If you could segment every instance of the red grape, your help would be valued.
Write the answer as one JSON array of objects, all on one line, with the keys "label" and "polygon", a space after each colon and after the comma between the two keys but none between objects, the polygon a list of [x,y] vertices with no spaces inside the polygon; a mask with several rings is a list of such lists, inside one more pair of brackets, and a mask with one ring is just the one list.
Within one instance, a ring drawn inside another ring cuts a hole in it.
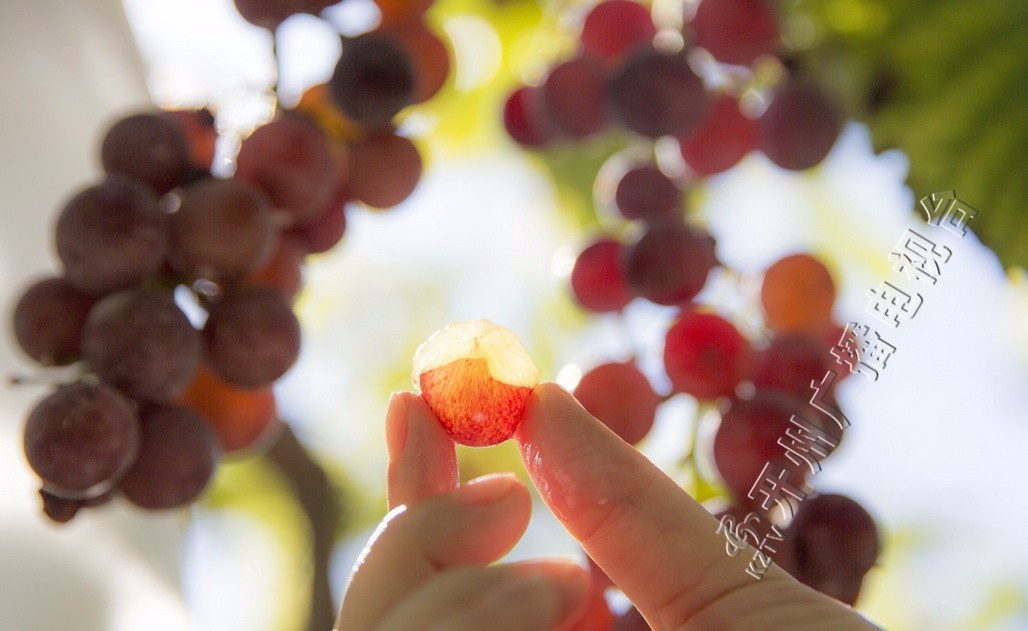
[{"label": "red grape", "polygon": [[527,86],[522,86],[511,93],[504,105],[503,114],[503,119],[506,130],[513,140],[524,146],[533,147],[542,147],[553,139],[554,134],[550,133],[549,122],[539,115],[540,104],[542,97],[536,93],[538,88]]},{"label": "red grape", "polygon": [[102,380],[115,386],[135,399],[160,401],[169,399],[182,390],[195,374],[201,354],[200,336],[169,294],[147,289],[130,289],[104,298],[90,312],[82,337],[82,357]]},{"label": "red grape", "polygon": [[612,117],[630,130],[646,137],[681,136],[696,128],[706,116],[709,108],[709,99],[702,81],[691,69],[684,54],[667,54],[651,48],[634,53],[607,85],[607,99]]},{"label": "red grape", "polygon": [[25,291],[16,305],[13,318],[15,336],[20,346],[27,355],[41,364],[54,366],[70,364],[78,360],[80,353],[80,337],[90,310],[97,300],[95,296],[80,291],[63,278],[48,278],[37,282]]},{"label": "red grape", "polygon": [[585,373],[574,391],[574,395],[587,411],[607,426],[629,444],[635,444],[643,439],[652,427],[660,399],[647,379],[633,362],[602,364]]},{"label": "red grape", "polygon": [[392,120],[401,110],[415,101],[417,85],[416,69],[408,54],[401,44],[389,37],[376,33],[366,33],[351,39],[344,39],[342,54],[330,82],[332,97],[343,112],[363,126],[376,129],[388,128]]},{"label": "red grape", "polygon": [[306,252],[303,247],[295,238],[288,234],[279,239],[277,248],[264,267],[250,274],[246,279],[247,284],[269,287],[281,293],[288,301],[292,302],[302,287],[303,279],[303,264]]},{"label": "red grape", "polygon": [[445,83],[450,71],[450,54],[447,45],[434,33],[430,30],[422,19],[416,18],[385,26],[379,33],[390,37],[404,49],[412,63],[416,80],[414,103],[424,102],[436,94]]},{"label": "red grape", "polygon": [[387,208],[397,205],[411,195],[420,179],[422,171],[422,159],[417,149],[409,139],[388,132],[363,138],[351,147],[351,159],[349,193],[356,199],[376,208]]},{"label": "red grape", "polygon": [[789,84],[775,94],[770,105],[758,122],[760,135],[760,148],[772,162],[783,169],[796,170],[805,170],[818,164],[828,155],[841,130],[843,119],[839,106],[818,88],[809,84]]},{"label": "red grape", "polygon": [[740,65],[749,65],[761,55],[774,53],[778,44],[778,25],[773,6],[769,0],[701,0],[691,24],[696,37],[696,43],[707,50],[718,60],[724,63]]},{"label": "red grape", "polygon": [[671,222],[649,225],[647,231],[634,245],[627,249],[624,264],[625,275],[632,290],[638,295],[655,303],[665,305],[678,305],[686,303],[698,294],[705,284],[709,271],[716,265],[715,244],[712,236],[699,229]]},{"label": "red grape", "polygon": [[253,390],[234,387],[216,376],[205,365],[201,365],[193,380],[179,396],[176,401],[199,412],[212,428],[224,453],[231,453],[247,450],[256,450],[269,442],[281,426],[277,414],[274,391],[269,387]]},{"label": "red grape", "polygon": [[165,253],[167,242],[165,217],[153,192],[144,185],[123,175],[111,175],[102,183],[85,189],[70,200],[58,219],[55,231],[57,252],[65,268],[65,276],[76,288],[89,293],[102,294],[133,285],[145,275],[157,271]]},{"label": "red grape", "polygon": [[618,209],[626,219],[662,220],[677,217],[681,213],[683,191],[655,165],[647,164],[632,169],[625,173],[617,184],[615,195],[615,202]]},{"label": "red grape", "polygon": [[559,131],[574,138],[583,138],[599,131],[606,125],[607,117],[604,96],[604,88],[606,80],[606,71],[598,59],[590,55],[583,55],[559,64],[551,70],[536,94],[542,99],[542,110]]},{"label": "red grape", "polygon": [[215,282],[231,281],[240,278],[264,263],[275,248],[277,233],[270,202],[259,189],[241,180],[208,179],[183,189],[180,207],[170,218],[169,229],[171,242],[168,260],[175,269],[193,279],[203,278]]},{"label": "red grape", "polygon": [[594,6],[584,20],[580,38],[583,50],[608,60],[613,60],[623,55],[636,46],[651,45],[656,33],[656,29],[648,10],[639,3],[629,0],[606,0]]},{"label": "red grape", "polygon": [[698,129],[687,135],[679,138],[680,150],[683,158],[692,170],[703,177],[720,173],[736,165],[750,152],[757,149],[759,138],[757,122],[747,117],[740,111],[738,102],[734,97],[722,96],[712,104],[709,116]]},{"label": "red grape", "polygon": [[346,175],[345,167],[339,164],[329,149],[326,138],[316,126],[296,116],[286,116],[257,129],[242,142],[237,159],[236,178],[254,185],[266,193],[277,209],[288,212],[297,225],[313,221],[325,207]]},{"label": "red grape", "polygon": [[213,115],[207,108],[197,110],[172,110],[161,112],[162,116],[180,128],[185,135],[189,151],[190,158],[193,164],[205,170],[209,170],[214,162],[218,133]]},{"label": "red grape", "polygon": [[816,334],[824,330],[830,323],[836,292],[831,274],[821,261],[811,255],[802,253],[786,256],[772,264],[764,274],[761,291],[761,302],[764,309],[766,323],[775,333],[791,332]]},{"label": "red grape", "polygon": [[339,0],[235,0],[235,5],[238,11],[244,19],[251,23],[273,31],[286,19],[295,13],[317,13],[326,7],[336,4]]},{"label": "red grape", "polygon": [[664,349],[664,362],[667,373],[676,392],[684,392],[702,400],[732,395],[737,385],[747,372],[752,360],[752,349],[749,343],[730,322],[715,314],[687,311],[674,322],[668,331]]},{"label": "red grape", "polygon": [[374,0],[381,14],[382,24],[389,25],[395,22],[404,22],[410,19],[421,17],[432,3],[434,0]]},{"label": "red grape", "polygon": [[146,113],[127,117],[119,121],[107,132],[102,145],[102,163],[107,174],[122,174],[148,185],[159,195],[163,194],[183,184],[189,174],[192,164],[187,138],[180,127],[159,113]]},{"label": "red grape", "polygon": [[208,485],[217,463],[217,443],[211,428],[198,413],[189,408],[175,405],[150,405],[140,412],[140,437],[138,455],[119,483],[119,489],[126,498],[135,505],[152,510],[173,508],[187,504],[196,499]]},{"label": "red grape", "polygon": [[621,266],[624,249],[620,242],[607,238],[600,238],[589,245],[579,254],[572,269],[570,280],[571,288],[575,299],[583,308],[595,312],[604,312],[621,311],[633,298]]},{"label": "red grape", "polygon": [[753,383],[757,388],[778,389],[790,393],[808,402],[815,392],[811,387],[811,382],[820,383],[828,368],[828,354],[818,342],[802,335],[783,335],[773,339],[768,347],[759,353],[754,372]]},{"label": "red grape", "polygon": [[79,382],[60,388],[44,399],[31,411],[25,427],[24,448],[28,463],[44,482],[44,490],[51,495],[72,500],[84,499],[104,493],[124,474],[136,456],[139,440],[138,420],[133,406],[125,397],[106,385]]},{"label": "red grape", "polygon": [[593,581],[590,591],[590,597],[586,608],[579,619],[570,626],[570,631],[609,631],[613,628],[614,616],[606,600],[604,588]]},{"label": "red grape", "polygon": [[279,292],[266,287],[239,286],[229,289],[211,308],[203,332],[205,343],[205,357],[213,372],[230,384],[246,388],[261,388],[270,385],[287,371],[297,359],[300,347],[300,326],[289,304]]},{"label": "red grape", "polygon": [[311,254],[327,252],[340,242],[346,230],[346,203],[349,197],[349,191],[344,190],[329,205],[316,220],[308,224],[294,227],[286,234],[293,238],[295,242],[303,246],[305,253]]}]

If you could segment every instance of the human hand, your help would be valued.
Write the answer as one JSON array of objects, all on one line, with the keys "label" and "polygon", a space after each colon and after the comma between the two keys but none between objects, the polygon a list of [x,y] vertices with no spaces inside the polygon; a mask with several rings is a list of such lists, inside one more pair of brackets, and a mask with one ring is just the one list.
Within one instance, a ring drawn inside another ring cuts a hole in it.
[{"label": "human hand", "polygon": [[746,558],[727,556],[722,538],[716,534],[718,521],[651,462],[590,415],[569,393],[554,384],[540,384],[529,399],[524,418],[516,433],[526,468],[546,504],[592,558],[624,592],[654,629],[778,630],[791,629],[867,630],[877,628],[851,609],[797,581],[773,564],[759,582],[746,573]]},{"label": "human hand", "polygon": [[458,488],[455,445],[422,399],[411,393],[399,393],[391,399],[385,426],[389,458],[387,503],[391,510],[362,552],[346,592],[336,628],[340,631],[435,629],[474,630],[513,630],[561,628],[577,618],[588,600],[589,574],[571,561],[547,560],[488,566],[510,550],[527,528],[531,507],[530,494],[524,485],[510,474],[486,476]]}]

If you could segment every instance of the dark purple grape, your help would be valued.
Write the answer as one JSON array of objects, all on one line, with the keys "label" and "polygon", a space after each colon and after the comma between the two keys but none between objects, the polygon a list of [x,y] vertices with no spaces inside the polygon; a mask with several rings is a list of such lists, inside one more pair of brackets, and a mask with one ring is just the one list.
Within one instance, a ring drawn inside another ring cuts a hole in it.
[{"label": "dark purple grape", "polygon": [[97,496],[110,489],[129,467],[137,453],[139,438],[138,422],[135,410],[130,401],[108,385],[79,382],[61,387],[43,400],[31,411],[25,427],[24,451],[30,465],[43,481],[46,493],[65,499],[79,500]]},{"label": "dark purple grape", "polygon": [[241,180],[221,180],[213,179],[194,184],[184,189],[179,210],[169,218],[170,248],[168,260],[177,271],[194,279],[202,278],[216,282],[235,280],[253,271],[263,264],[274,250],[277,233],[270,202],[259,189]]},{"label": "dark purple grape", "polygon": [[390,38],[374,34],[364,34],[351,39],[344,39],[342,54],[329,84],[333,98],[345,114],[364,126],[372,128],[388,128],[394,116],[407,106],[415,102],[416,78],[412,62],[401,46]]},{"label": "dark purple grape", "polygon": [[824,494],[802,500],[795,517],[786,532],[785,541],[789,553],[783,556],[783,567],[800,581],[849,605],[853,605],[857,599],[864,575],[875,565],[880,552],[881,544],[877,528],[871,515],[856,501],[839,494]]},{"label": "dark purple grape", "polygon": [[14,312],[14,330],[17,341],[27,355],[41,364],[51,366],[68,365],[78,360],[80,353],[80,341],[83,328],[89,312],[97,300],[95,296],[80,291],[63,278],[47,278],[32,285],[20,298]]},{"label": "dark purple grape", "polygon": [[618,209],[626,219],[665,220],[678,216],[682,211],[683,191],[655,165],[648,164],[633,168],[624,174],[616,187],[615,200]]},{"label": "dark purple grape", "polygon": [[119,483],[120,490],[130,502],[140,507],[154,510],[174,508],[190,503],[206,489],[217,463],[217,441],[211,428],[194,409],[176,405],[151,405],[140,411],[140,441],[138,454],[135,461]]},{"label": "dark purple grape", "polygon": [[252,286],[239,286],[228,291],[211,309],[203,332],[206,345],[206,357],[211,370],[231,385],[247,388],[258,388],[270,385],[287,371],[298,357],[300,345],[300,327],[291,307],[281,294],[269,288]]},{"label": "dark purple grape", "polygon": [[102,380],[117,387],[135,399],[160,401],[169,399],[185,388],[197,370],[202,350],[200,336],[169,294],[151,290],[131,289],[109,296],[98,303],[90,313],[82,338],[82,357]]},{"label": "dark purple grape", "polygon": [[76,516],[79,510],[83,508],[99,506],[108,503],[113,497],[111,491],[104,492],[100,495],[86,499],[68,499],[56,496],[42,488],[39,492],[42,502],[43,512],[53,521],[57,523],[66,523]]},{"label": "dark purple grape", "polygon": [[188,141],[184,132],[169,119],[161,114],[144,113],[130,116],[119,121],[108,131],[102,146],[102,163],[107,174],[122,174],[148,185],[159,195],[163,194],[183,184],[189,175],[192,165]]},{"label": "dark purple grape", "polygon": [[792,170],[804,170],[819,164],[830,151],[842,128],[843,119],[840,107],[818,88],[809,84],[790,84],[776,93],[771,104],[759,120],[760,148],[771,161],[781,168]]},{"label": "dark purple grape", "polygon": [[70,200],[57,221],[55,236],[57,252],[65,268],[65,276],[76,288],[89,293],[102,294],[133,285],[146,275],[158,269],[165,253],[167,239],[164,213],[160,210],[156,196],[144,185],[126,176],[112,175],[100,184],[85,189]]},{"label": "dark purple grape", "polygon": [[646,233],[632,246],[627,250],[624,263],[625,275],[632,290],[638,295],[655,303],[665,305],[680,305],[688,302],[700,292],[705,284],[709,271],[716,265],[715,244],[711,236],[700,229],[670,222],[650,225]]},{"label": "dark purple grape", "polygon": [[698,127],[707,115],[710,103],[702,81],[690,68],[684,54],[666,54],[653,49],[645,49],[632,55],[626,63],[610,82],[607,89],[607,98],[612,116],[628,129],[641,135],[654,138],[666,135],[680,136]]},{"label": "dark purple grape", "polygon": [[589,55],[584,55],[562,63],[553,68],[538,91],[532,93],[541,99],[541,109],[556,129],[573,138],[583,138],[599,131],[606,125],[607,117],[604,96],[606,70],[598,59]]}]

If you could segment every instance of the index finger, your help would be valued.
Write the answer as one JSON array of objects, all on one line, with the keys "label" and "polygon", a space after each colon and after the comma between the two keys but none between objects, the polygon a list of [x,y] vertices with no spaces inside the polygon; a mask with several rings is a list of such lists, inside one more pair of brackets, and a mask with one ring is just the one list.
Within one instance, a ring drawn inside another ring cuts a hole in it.
[{"label": "index finger", "polygon": [[[590,415],[568,392],[553,384],[542,384],[534,390],[517,434],[526,468],[543,498],[562,523],[650,621],[662,628],[676,628],[692,619],[708,605],[754,581],[745,572],[745,557],[727,557],[717,531],[718,521],[651,462]],[[777,567],[762,582],[785,576]]]}]

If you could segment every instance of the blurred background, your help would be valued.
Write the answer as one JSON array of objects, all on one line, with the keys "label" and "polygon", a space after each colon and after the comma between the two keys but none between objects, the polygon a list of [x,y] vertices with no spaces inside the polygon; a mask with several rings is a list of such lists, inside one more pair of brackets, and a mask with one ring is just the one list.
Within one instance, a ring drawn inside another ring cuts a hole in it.
[{"label": "blurred background", "polygon": [[[963,2],[786,1],[787,29],[813,55],[815,70],[849,85],[851,97],[878,95],[860,121],[850,120],[824,164],[803,173],[781,171],[758,153],[688,193],[691,206],[717,239],[719,259],[743,275],[713,279],[702,297],[715,303],[730,294],[740,312],[754,309],[761,271],[785,253],[811,250],[828,263],[839,287],[836,319],[862,319],[867,291],[890,277],[889,254],[907,228],[925,228],[953,253],[917,316],[889,338],[898,350],[877,382],[851,377],[838,392],[851,424],[845,446],[811,482],[817,490],[848,494],[872,512],[884,534],[884,554],[866,581],[858,608],[886,629],[1028,629],[1028,554],[1024,549],[1028,382],[1028,297],[1023,95],[1011,77],[1024,77],[1024,10],[990,1],[969,12]],[[575,21],[592,3],[518,0],[438,0],[427,16],[454,53],[451,75],[439,96],[404,112],[400,131],[415,140],[425,160],[424,176],[411,198],[387,212],[349,207],[346,237],[333,251],[309,258],[297,311],[304,329],[300,361],[276,387],[280,414],[328,478],[341,512],[329,571],[337,603],[356,555],[385,510],[383,415],[390,391],[410,388],[410,361],[418,344],[450,321],[485,318],[515,330],[549,379],[572,388],[582,372],[605,360],[625,360],[635,352],[658,391],[666,386],[659,350],[675,309],[634,302],[622,315],[587,315],[569,297],[567,276],[577,251],[610,220],[594,210],[590,183],[611,149],[600,142],[540,153],[520,149],[505,134],[499,112],[510,91],[574,49]],[[213,107],[223,132],[243,133],[272,116],[274,82],[285,105],[330,76],[339,52],[338,32],[356,34],[377,24],[377,10],[370,1],[349,0],[322,16],[294,16],[278,29],[278,72],[269,33],[242,21],[229,0],[5,0],[0,6],[0,189],[0,301],[7,315],[29,282],[59,269],[51,238],[55,215],[73,190],[101,176],[98,145],[111,121],[154,103],[163,107]],[[188,509],[149,514],[118,500],[59,527],[40,514],[36,480],[22,455],[21,432],[28,409],[47,392],[44,385],[3,386],[0,407],[0,628],[304,630],[311,596],[310,526],[294,492],[267,458],[238,458],[221,466],[205,499]],[[639,449],[671,471],[690,442],[697,404],[682,394],[661,407],[655,427]],[[980,212],[964,239],[925,224],[917,200],[950,189]],[[539,503],[528,533],[511,557],[585,556]],[[521,467],[515,446],[460,451],[462,478]],[[8,327],[0,342],[0,373],[31,376],[36,369],[19,352]],[[657,0],[654,12],[681,10]]]}]

